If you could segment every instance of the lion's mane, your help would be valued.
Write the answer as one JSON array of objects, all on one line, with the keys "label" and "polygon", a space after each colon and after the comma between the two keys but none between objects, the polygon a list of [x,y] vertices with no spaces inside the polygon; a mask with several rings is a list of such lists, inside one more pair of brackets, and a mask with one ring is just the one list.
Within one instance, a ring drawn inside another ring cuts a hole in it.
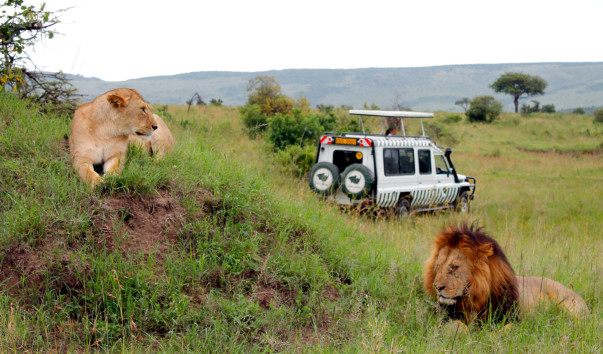
[{"label": "lion's mane", "polygon": [[464,319],[467,323],[476,318],[482,321],[490,316],[495,320],[506,319],[512,320],[518,317],[518,301],[519,297],[517,281],[513,270],[501,248],[497,242],[483,232],[481,228],[464,224],[459,227],[449,226],[440,232],[433,242],[430,256],[425,263],[424,274],[424,288],[430,296],[437,297],[437,293],[434,287],[434,280],[436,276],[435,262],[442,247],[457,248],[461,250],[470,264],[471,274],[469,281],[467,295],[453,305],[441,305],[451,319]]}]

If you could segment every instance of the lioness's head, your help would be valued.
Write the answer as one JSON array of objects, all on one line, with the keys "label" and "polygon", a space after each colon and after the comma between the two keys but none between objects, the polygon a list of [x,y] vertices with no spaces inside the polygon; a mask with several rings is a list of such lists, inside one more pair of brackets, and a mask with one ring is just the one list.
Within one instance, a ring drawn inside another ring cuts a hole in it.
[{"label": "lioness's head", "polygon": [[516,305],[518,296],[515,275],[509,263],[497,242],[482,232],[481,228],[476,228],[472,226],[462,225],[460,227],[450,226],[440,232],[434,240],[430,256],[426,262],[424,272],[424,286],[427,293],[437,299],[439,306],[446,310],[452,318],[463,318],[469,322],[475,315],[482,317],[490,311],[501,313],[509,312]]},{"label": "lioness's head", "polygon": [[140,137],[144,140],[148,140],[153,133],[157,128],[157,123],[151,111],[150,105],[145,101],[136,89],[121,88],[107,92],[106,97],[107,101],[113,110],[117,118],[115,123],[120,127],[124,135],[136,135]]}]

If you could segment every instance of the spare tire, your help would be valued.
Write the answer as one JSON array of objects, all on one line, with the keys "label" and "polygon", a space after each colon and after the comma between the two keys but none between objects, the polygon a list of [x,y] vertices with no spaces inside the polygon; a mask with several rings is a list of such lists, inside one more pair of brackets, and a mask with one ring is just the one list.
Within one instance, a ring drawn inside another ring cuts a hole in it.
[{"label": "spare tire", "polygon": [[372,189],[374,181],[373,173],[365,166],[361,164],[352,164],[346,168],[342,174],[341,179],[342,191],[349,197],[353,199],[359,199],[369,195]]},{"label": "spare tire", "polygon": [[322,161],[315,164],[310,170],[308,175],[310,188],[319,195],[326,196],[333,194],[338,189],[340,176],[339,169],[334,164]]}]

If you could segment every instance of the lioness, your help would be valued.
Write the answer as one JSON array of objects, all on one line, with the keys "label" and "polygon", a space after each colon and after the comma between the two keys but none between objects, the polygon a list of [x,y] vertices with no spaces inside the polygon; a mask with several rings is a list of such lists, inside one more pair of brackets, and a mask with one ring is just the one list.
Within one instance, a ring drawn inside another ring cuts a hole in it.
[{"label": "lioness", "polygon": [[541,301],[548,301],[557,304],[567,311],[577,316],[588,314],[589,310],[585,302],[579,294],[557,282],[543,277],[529,276],[516,276],[500,246],[495,240],[488,236],[479,228],[462,225],[461,227],[451,226],[441,231],[434,241],[430,256],[426,262],[424,272],[424,287],[427,293],[436,299],[439,307],[445,311],[451,319],[469,323],[475,319],[481,320],[490,316],[495,320],[505,319],[509,320],[518,319],[522,314],[534,310]]},{"label": "lioness", "polygon": [[151,136],[150,140],[144,140],[136,135],[130,135],[130,136],[128,141],[141,147],[152,156],[162,157],[173,151],[174,141],[173,137],[169,128],[160,116],[153,114],[155,120],[156,120],[158,128]]},{"label": "lioness", "polygon": [[104,174],[118,171],[124,166],[128,145],[128,137],[133,134],[143,139],[149,140],[158,125],[151,111],[149,104],[145,101],[137,90],[125,88],[119,88],[100,95],[91,102],[83,105],[76,110],[71,127],[71,134],[69,140],[72,165],[80,178],[93,189],[102,180],[99,174],[94,170],[96,165]]}]

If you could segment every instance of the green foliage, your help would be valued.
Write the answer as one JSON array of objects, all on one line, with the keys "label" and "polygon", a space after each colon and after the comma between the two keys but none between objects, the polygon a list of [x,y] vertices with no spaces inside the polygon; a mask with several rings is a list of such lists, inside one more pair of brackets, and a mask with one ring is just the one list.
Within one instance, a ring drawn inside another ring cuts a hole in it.
[{"label": "green foliage", "polygon": [[259,107],[262,114],[269,116],[274,115],[278,113],[285,114],[291,113],[294,103],[292,99],[284,95],[281,91],[280,85],[276,81],[274,77],[266,75],[264,76],[259,76],[250,80],[247,87],[248,96],[247,105],[255,105]]},{"label": "green foliage", "polygon": [[475,96],[470,102],[470,106],[466,113],[469,122],[479,122],[490,123],[497,119],[500,115],[502,111],[502,104],[491,96]]},{"label": "green foliage", "polygon": [[316,158],[316,146],[309,144],[305,146],[290,145],[281,150],[277,151],[275,155],[275,161],[282,165],[284,171],[298,177],[303,177],[311,169],[315,162]]},{"label": "green foliage", "polygon": [[161,105],[153,107],[154,112],[165,120],[168,121],[172,121],[174,120],[174,116],[169,112],[168,111],[168,106],[166,105]]},{"label": "green foliage", "polygon": [[314,144],[320,135],[326,131],[334,128],[335,124],[335,119],[333,115],[327,115],[313,114],[303,115],[301,110],[295,108],[292,115],[287,115],[278,114],[268,119],[268,139],[272,144],[275,150],[281,150],[290,145],[298,145],[302,146],[308,143]]},{"label": "green foliage", "polygon": [[31,65],[31,60],[26,51],[44,38],[52,39],[55,33],[49,28],[59,23],[56,13],[46,11],[44,2],[39,6],[27,6],[23,0],[5,0],[0,6],[1,11],[0,18],[0,91],[7,90],[14,92],[22,99],[26,100],[31,104],[38,104],[43,111],[64,114],[72,114],[76,107],[75,103],[76,91],[71,85],[62,72],[56,73],[40,72],[28,69]]},{"label": "green foliage", "polygon": [[463,117],[461,115],[457,114],[452,114],[447,116],[441,121],[448,124],[453,123],[457,123],[461,121],[462,121]]},{"label": "green foliage", "polygon": [[335,108],[333,105],[319,104],[315,107],[322,113],[324,113],[329,114],[333,112]]},{"label": "green foliage", "polygon": [[222,99],[216,99],[212,98],[210,101],[210,105],[213,106],[222,106],[223,102]]},{"label": "green foliage", "polygon": [[574,109],[572,113],[575,114],[584,115],[586,113],[584,109],[581,107],[577,107],[579,108]]},{"label": "green foliage", "polygon": [[546,104],[542,106],[541,111],[541,112],[546,113],[555,113],[556,111],[554,104]]},{"label": "green foliage", "polygon": [[531,96],[544,94],[544,90],[547,86],[547,82],[539,76],[534,76],[522,73],[512,72],[508,72],[500,76],[494,83],[493,82],[490,86],[495,92],[508,94],[512,96],[515,107],[515,112],[518,112],[519,99],[523,96]]},{"label": "green foliage", "polygon": [[447,126],[434,122],[428,121],[424,123],[424,127],[426,135],[432,137],[437,141],[442,143],[446,143],[448,145],[455,145],[458,141],[456,137],[452,133]]},{"label": "green foliage", "polygon": [[593,112],[594,118],[593,122],[598,123],[603,123],[603,108],[598,108],[600,109],[597,109]]},{"label": "green foliage", "polygon": [[247,129],[249,136],[253,138],[267,130],[268,123],[268,119],[267,115],[263,114],[259,106],[254,104],[249,104],[244,106],[239,107],[239,111],[242,121],[244,125]]}]

